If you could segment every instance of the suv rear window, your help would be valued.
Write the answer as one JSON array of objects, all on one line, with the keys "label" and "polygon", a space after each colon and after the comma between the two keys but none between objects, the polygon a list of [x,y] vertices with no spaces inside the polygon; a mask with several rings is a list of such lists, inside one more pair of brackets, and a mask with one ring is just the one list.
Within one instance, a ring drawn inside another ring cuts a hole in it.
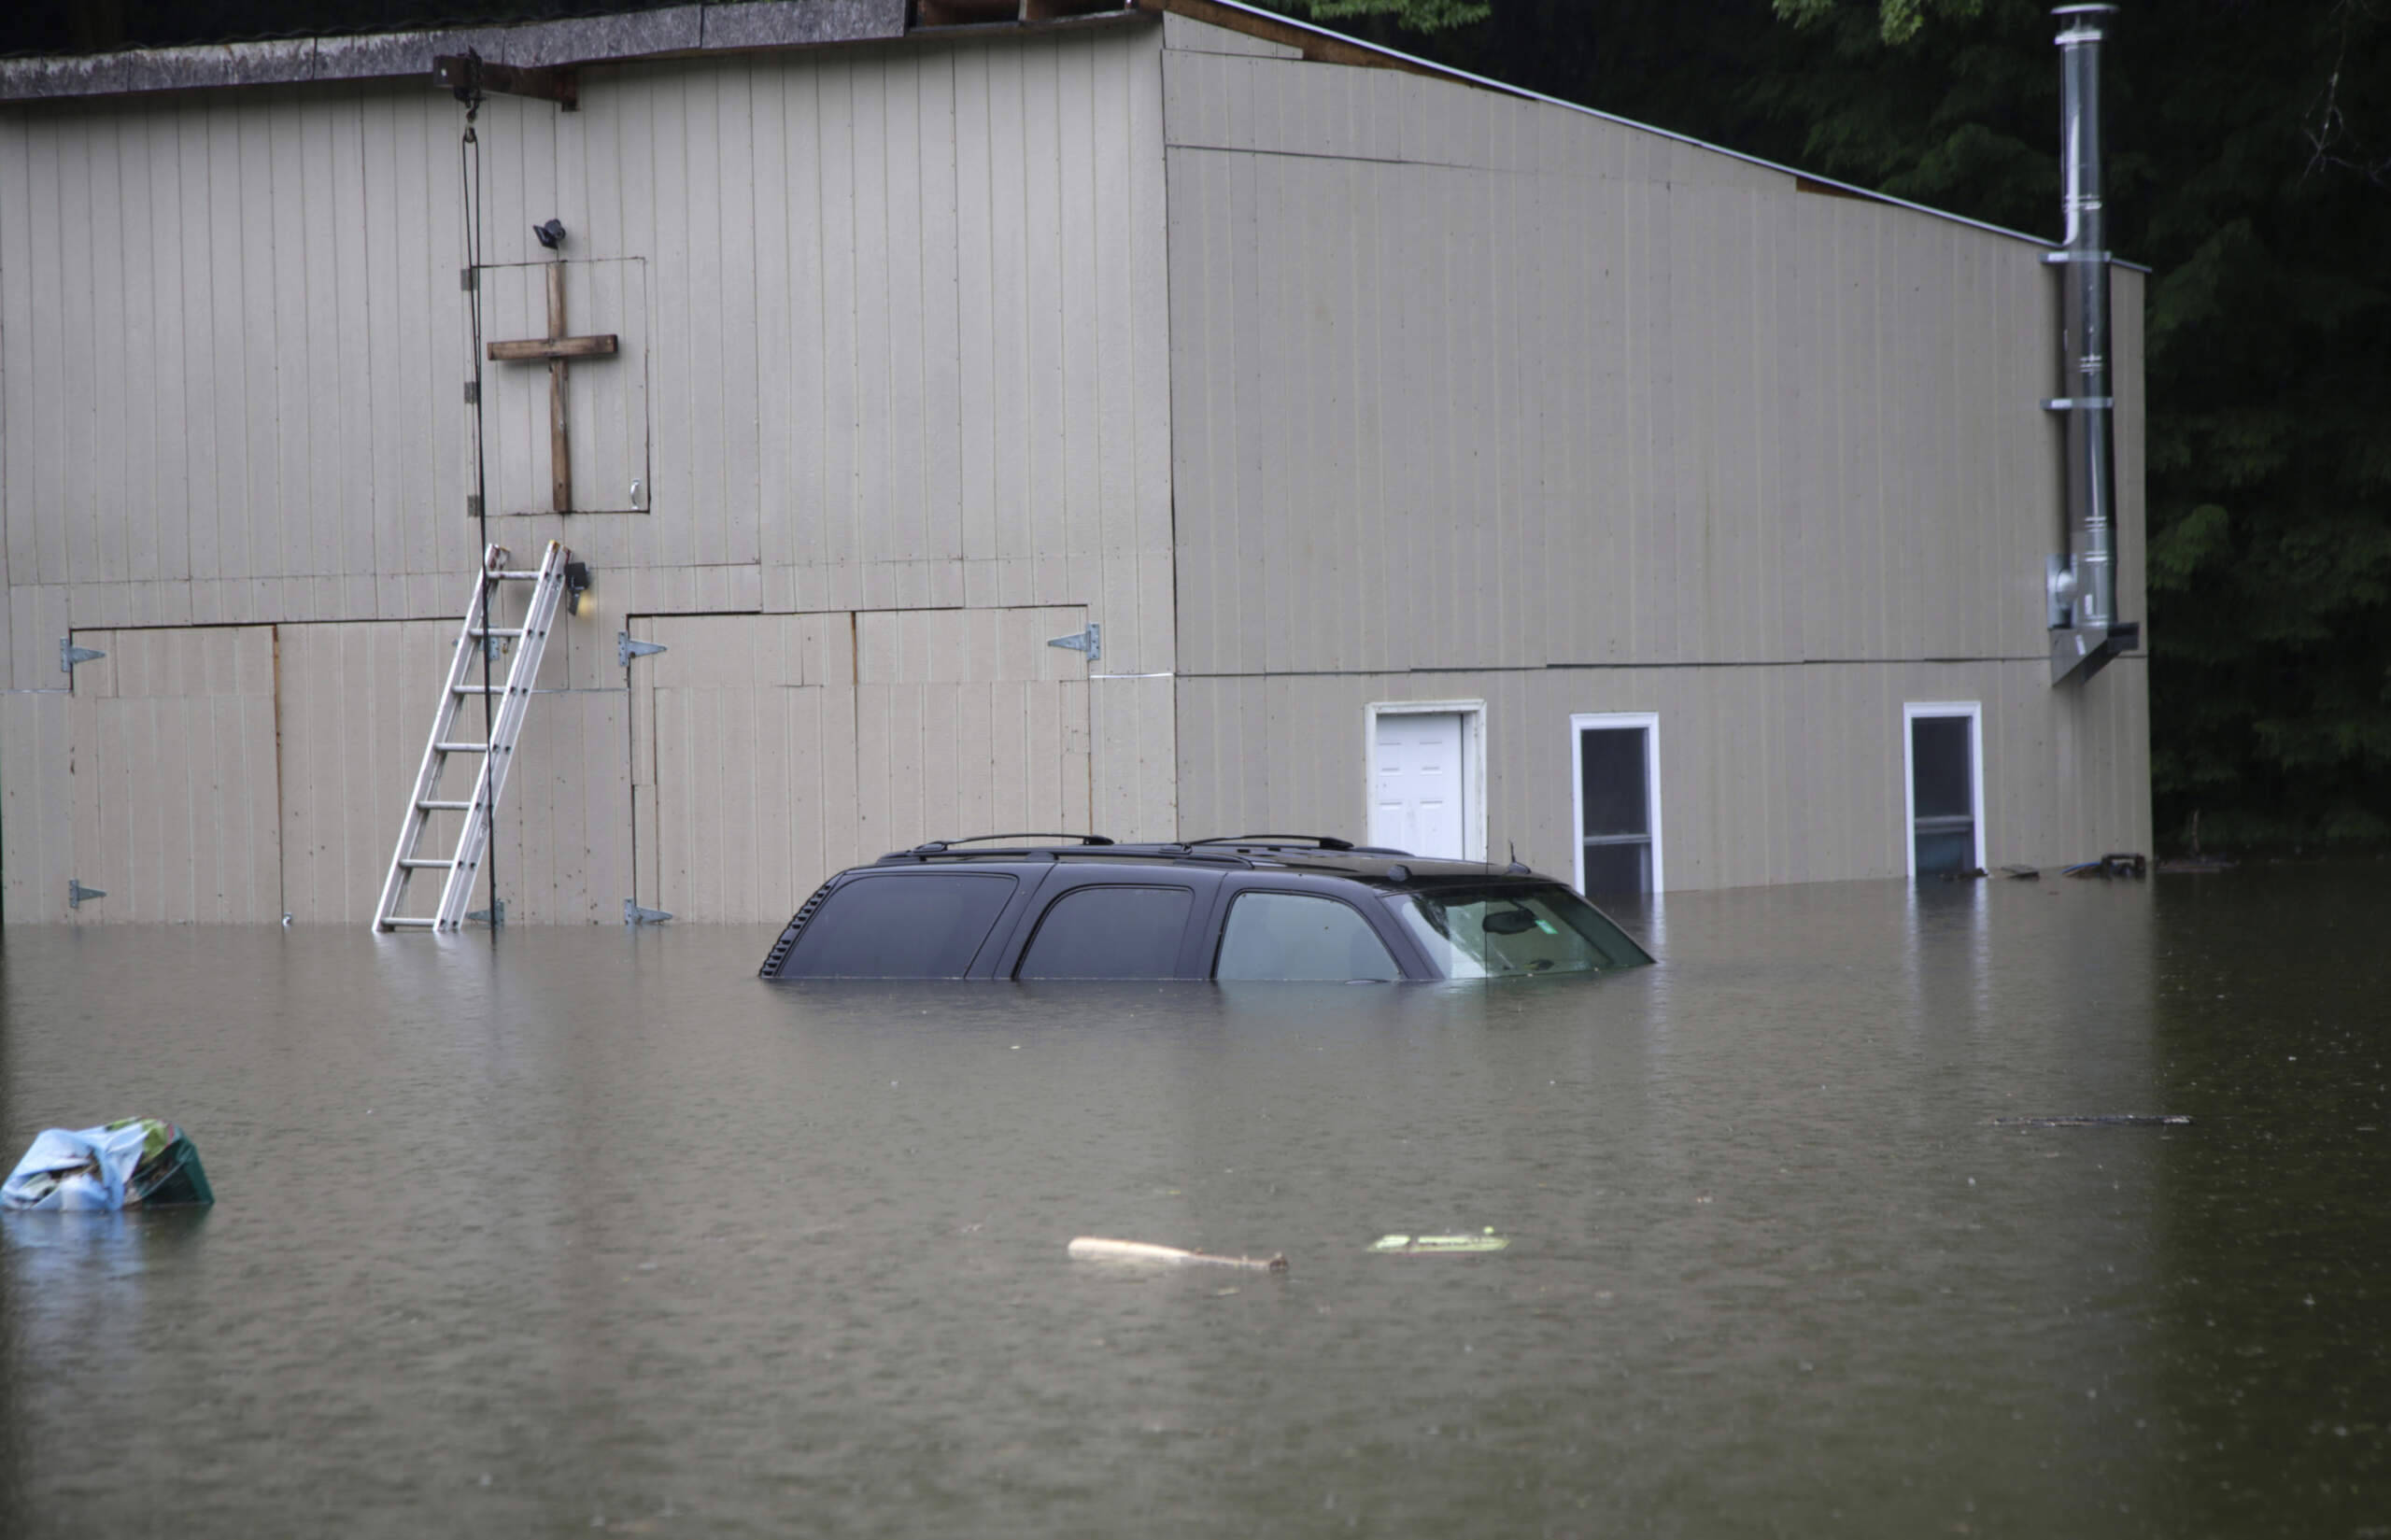
[{"label": "suv rear window", "polygon": [[1192,890],[1181,887],[1089,886],[1069,891],[1049,907],[1015,975],[1021,979],[1162,979],[1175,976],[1181,940],[1193,899]]},{"label": "suv rear window", "polygon": [[934,872],[866,874],[831,891],[799,934],[778,976],[785,978],[828,977],[902,979],[963,977],[1018,884],[1010,873]]}]

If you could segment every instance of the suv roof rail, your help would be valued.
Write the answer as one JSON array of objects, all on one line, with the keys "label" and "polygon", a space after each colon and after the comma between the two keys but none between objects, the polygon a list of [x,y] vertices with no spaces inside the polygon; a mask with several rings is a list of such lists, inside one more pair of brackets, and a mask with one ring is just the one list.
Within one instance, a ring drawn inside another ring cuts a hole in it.
[{"label": "suv roof rail", "polygon": [[927,841],[901,854],[923,855],[940,854],[955,846],[1012,840],[1072,841],[1084,846],[1108,846],[1116,843],[1111,837],[1095,834],[1032,831],[992,834]]},{"label": "suv roof rail", "polygon": [[1257,845],[1302,844],[1327,851],[1351,852],[1358,849],[1352,842],[1334,836],[1262,833],[1204,839],[1186,842],[1192,846],[1252,844]]}]

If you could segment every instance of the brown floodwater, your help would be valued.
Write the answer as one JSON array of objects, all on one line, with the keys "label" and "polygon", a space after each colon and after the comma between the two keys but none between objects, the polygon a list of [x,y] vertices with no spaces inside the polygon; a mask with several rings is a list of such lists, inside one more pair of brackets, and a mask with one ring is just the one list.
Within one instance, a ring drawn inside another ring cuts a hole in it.
[{"label": "brown floodwater", "polygon": [[[2374,863],[2121,882],[1871,883],[1683,896],[1628,920],[1663,961],[1620,977],[1463,986],[777,985],[752,977],[772,928],[518,929],[442,942],[341,928],[13,929],[0,941],[0,1145],[137,1111],[178,1121],[202,1151],[219,1199],[212,1211],[0,1219],[0,1534],[31,1535],[1804,1535],[2391,1536],[2391,867]],[[1291,1258],[1290,1274],[1131,1269],[1066,1259],[1082,1233]],[[1374,1255],[1379,1236],[1494,1228],[1510,1249],[1478,1256]],[[2190,1126],[2012,1126],[2002,1118],[2184,1113]]]}]

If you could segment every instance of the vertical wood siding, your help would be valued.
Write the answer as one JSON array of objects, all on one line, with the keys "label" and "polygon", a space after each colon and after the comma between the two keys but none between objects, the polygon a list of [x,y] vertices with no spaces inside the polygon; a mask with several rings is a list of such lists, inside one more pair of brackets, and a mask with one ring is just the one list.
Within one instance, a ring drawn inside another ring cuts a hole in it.
[{"label": "vertical wood siding", "polygon": [[642,902],[690,920],[783,920],[831,872],[885,851],[930,840],[1014,830],[1086,831],[1090,815],[1088,688],[1073,655],[1045,647],[1044,639],[1078,629],[1085,611],[1048,606],[1041,609],[856,612],[784,615],[657,617],[640,629],[669,650],[639,666],[635,748]]},{"label": "vertical wood siding", "polygon": [[[1489,701],[1490,830],[1549,870],[1571,870],[1568,717],[1573,712],[1660,711],[1670,885],[1714,886],[1901,873],[1900,705],[1906,699],[1982,699],[1996,858],[2044,862],[2148,845],[2147,685],[2139,657],[2081,687],[2050,687],[2041,586],[2059,528],[2060,432],[2039,403],[2057,389],[2057,289],[2034,245],[1872,201],[1804,193],[1790,176],[1586,115],[1415,77],[1234,55],[1186,36],[1165,50],[1180,607],[1180,813],[1182,831],[1365,827],[1361,707],[1374,699],[1482,698]],[[2142,615],[2141,283],[2118,275],[2121,604]]]},{"label": "vertical wood siding", "polygon": [[1651,668],[1191,678],[1180,680],[1181,814],[1191,834],[1270,827],[1356,834],[1367,827],[1363,709],[1373,700],[1485,699],[1490,849],[1516,842],[1521,860],[1565,879],[1574,869],[1570,717],[1577,713],[1648,712],[1658,713],[1667,886],[1678,890],[1902,875],[1904,871],[1903,702],[1981,701],[1988,859],[2051,868],[2116,850],[2150,849],[2145,664],[2128,657],[2081,690],[2052,691],[2044,659],[1729,669]]},{"label": "vertical wood siding", "polygon": [[[641,473],[645,512],[504,520],[509,544],[563,537],[599,578],[555,689],[534,708],[497,857],[512,918],[615,918],[630,886],[628,812],[617,838],[595,827],[630,796],[628,708],[611,639],[637,615],[1066,608],[1104,624],[1104,672],[1150,675],[1176,667],[1159,27],[1133,25],[1039,38],[798,52],[585,70],[579,112],[502,96],[479,119],[488,336],[538,335],[536,220],[565,222],[573,331],[620,333],[623,355],[573,368],[576,502],[618,508]],[[377,83],[212,92],[0,109],[0,624],[11,688],[56,687],[56,640],[69,630],[253,624],[308,629],[288,708],[299,731],[287,764],[304,800],[284,815],[296,915],[362,918],[429,712],[441,643],[413,639],[409,624],[455,615],[478,549],[467,511],[474,414],[457,106],[440,92]],[[1174,719],[1166,678],[1076,685],[1082,740],[1092,688],[1117,701],[1078,768],[1117,835],[1173,832]],[[536,365],[485,372],[494,509],[545,502],[545,383]],[[72,830],[7,830],[8,889],[44,906]],[[64,741],[33,728],[54,713],[30,701],[6,710],[51,757],[20,766],[1,792],[45,807]]]},{"label": "vertical wood siding", "polygon": [[73,911],[76,924],[276,921],[281,914],[274,631],[268,627],[78,633],[76,642],[107,656],[78,666],[68,713],[73,794],[74,877],[107,894]]}]

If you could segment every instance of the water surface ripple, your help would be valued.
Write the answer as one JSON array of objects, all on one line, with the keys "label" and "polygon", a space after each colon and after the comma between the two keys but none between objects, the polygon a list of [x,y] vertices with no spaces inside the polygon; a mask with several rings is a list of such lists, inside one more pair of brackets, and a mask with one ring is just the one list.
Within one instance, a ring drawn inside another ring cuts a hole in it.
[{"label": "water surface ripple", "polygon": [[[345,928],[12,929],[0,948],[0,1142],[11,1161],[39,1128],[145,1111],[184,1124],[220,1197],[214,1211],[0,1222],[0,1532],[11,1535],[2391,1535],[2386,1277],[2385,867],[2367,865],[2125,883],[1857,883],[1677,897],[1634,922],[1664,961],[1631,976],[1493,986],[786,986],[754,979],[770,927],[512,931],[444,943]],[[1291,1256],[1291,1275],[1129,1271],[1064,1258],[1079,1233]],[[1495,1227],[1514,1243],[1493,1256],[1373,1256],[1380,1234]],[[1996,1117],[2186,1112],[2193,1127],[2002,1127]]]}]

